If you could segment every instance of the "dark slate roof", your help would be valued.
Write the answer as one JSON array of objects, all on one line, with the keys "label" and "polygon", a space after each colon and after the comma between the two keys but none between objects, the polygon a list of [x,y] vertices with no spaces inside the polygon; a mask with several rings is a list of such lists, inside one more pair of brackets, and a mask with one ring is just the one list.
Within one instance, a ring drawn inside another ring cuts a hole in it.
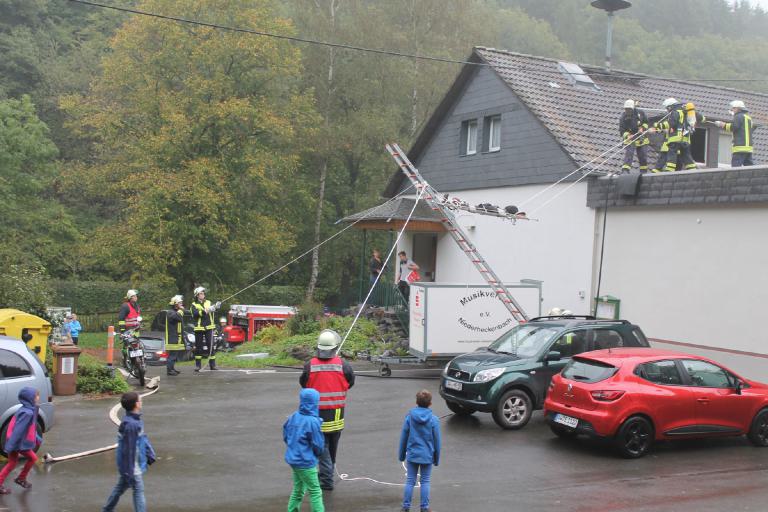
[{"label": "dark slate roof", "polygon": [[[618,121],[625,100],[630,98],[640,101],[640,107],[660,109],[664,98],[673,97],[682,102],[693,102],[699,112],[713,119],[728,120],[728,104],[734,99],[743,99],[756,124],[768,118],[768,95],[689,81],[665,79],[619,70],[608,73],[604,68],[580,65],[592,79],[599,89],[572,84],[559,69],[557,60],[477,46],[468,60],[472,62],[486,62],[493,69],[541,122],[578,166],[582,166],[599,156],[619,142]],[[440,122],[472,76],[476,66],[466,64],[408,153],[411,160],[417,162]],[[753,144],[757,155],[768,155],[768,126],[754,131]],[[385,191],[385,196],[393,196],[399,188],[402,177],[398,171],[392,177]],[[622,154],[616,154],[602,165],[599,169],[617,169],[621,164]],[[649,111],[649,116],[658,113]]]},{"label": "dark slate roof", "polygon": [[[413,208],[415,199],[402,197],[395,200],[342,218],[339,222],[354,222],[359,220],[374,221],[405,220],[408,216]],[[440,222],[440,218],[439,214],[431,209],[424,201],[420,201],[415,210],[411,220],[422,221]]]},{"label": "dark slate roof", "polygon": [[646,174],[641,177],[634,195],[623,195],[617,179],[607,178],[591,179],[588,185],[587,206],[594,208],[603,208],[607,203],[609,207],[622,207],[684,205],[711,205],[726,203],[768,203],[768,166],[754,166],[730,169],[705,169],[670,173]]},{"label": "dark slate roof", "polygon": [[[660,108],[664,98],[673,97],[682,102],[693,102],[700,113],[718,119],[728,119],[729,102],[736,98],[744,100],[753,117],[764,118],[768,115],[768,95],[691,82],[659,79],[651,76],[614,70],[608,77],[604,68],[581,66],[586,73],[602,73],[590,76],[599,89],[571,85],[566,77],[559,72],[556,60],[517,54],[505,51],[479,47],[474,50],[493,68],[536,115],[580,166],[595,158],[619,141],[618,121],[625,99],[640,100],[640,107]],[[768,130],[755,130],[754,144],[756,152],[768,155]],[[617,155],[606,164],[614,169],[621,165],[621,155]],[[550,82],[558,84],[560,88],[551,86]]]}]

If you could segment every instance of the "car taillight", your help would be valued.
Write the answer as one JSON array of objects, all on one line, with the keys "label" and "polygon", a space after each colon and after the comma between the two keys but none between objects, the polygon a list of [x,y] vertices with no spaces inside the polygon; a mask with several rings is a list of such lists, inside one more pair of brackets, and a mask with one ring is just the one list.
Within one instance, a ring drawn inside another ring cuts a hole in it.
[{"label": "car taillight", "polygon": [[155,354],[159,357],[167,357],[169,353],[161,351],[156,351]]},{"label": "car taillight", "polygon": [[609,402],[614,401],[621,397],[626,392],[617,390],[597,390],[591,392],[592,397],[596,400]]}]

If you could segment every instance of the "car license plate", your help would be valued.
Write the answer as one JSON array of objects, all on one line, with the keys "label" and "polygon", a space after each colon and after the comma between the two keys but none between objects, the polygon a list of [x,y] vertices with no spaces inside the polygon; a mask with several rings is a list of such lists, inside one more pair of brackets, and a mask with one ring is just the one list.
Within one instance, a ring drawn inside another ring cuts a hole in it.
[{"label": "car license plate", "polygon": [[131,357],[131,358],[143,356],[143,351],[141,350],[137,350],[133,351],[129,351],[129,357]]},{"label": "car license plate", "polygon": [[445,383],[445,388],[460,391],[462,390],[462,383],[448,380],[446,380]]},{"label": "car license plate", "polygon": [[554,422],[562,424],[569,427],[573,428],[577,427],[579,419],[575,418],[561,414],[556,414],[554,418]]}]

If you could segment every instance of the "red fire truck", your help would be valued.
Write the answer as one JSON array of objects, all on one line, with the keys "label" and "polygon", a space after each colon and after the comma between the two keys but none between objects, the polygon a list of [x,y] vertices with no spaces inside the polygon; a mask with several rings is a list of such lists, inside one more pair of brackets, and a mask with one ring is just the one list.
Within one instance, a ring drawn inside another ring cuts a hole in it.
[{"label": "red fire truck", "polygon": [[227,342],[231,344],[236,344],[252,340],[256,333],[263,328],[269,325],[281,325],[296,314],[296,308],[288,306],[250,305],[231,305],[228,315],[228,324],[225,329]]}]

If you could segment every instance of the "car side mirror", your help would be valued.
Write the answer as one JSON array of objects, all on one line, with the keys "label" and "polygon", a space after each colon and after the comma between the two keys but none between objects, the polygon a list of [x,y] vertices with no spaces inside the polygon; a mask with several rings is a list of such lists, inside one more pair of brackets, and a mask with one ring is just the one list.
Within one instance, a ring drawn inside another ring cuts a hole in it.
[{"label": "car side mirror", "polygon": [[735,386],[735,390],[736,394],[740,395],[742,394],[742,390],[744,386],[744,382],[740,379],[736,379]]},{"label": "car side mirror", "polygon": [[561,354],[559,351],[550,351],[545,355],[544,360],[546,362],[554,361],[558,361],[562,359]]}]

